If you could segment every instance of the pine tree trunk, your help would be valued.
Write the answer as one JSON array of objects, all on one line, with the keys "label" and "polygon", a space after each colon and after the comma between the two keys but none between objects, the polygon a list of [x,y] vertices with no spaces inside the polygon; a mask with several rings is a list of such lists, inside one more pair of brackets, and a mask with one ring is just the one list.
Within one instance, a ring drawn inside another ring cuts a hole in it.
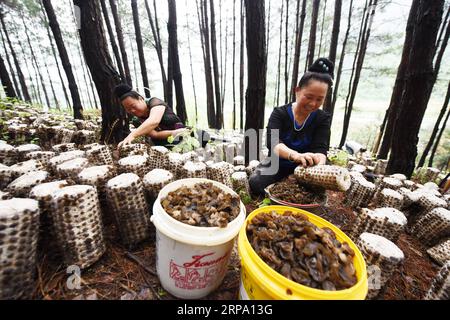
[{"label": "pine tree trunk", "polygon": [[[186,21],[186,29],[188,44],[188,48],[190,63],[191,77],[193,93],[194,97],[195,111],[195,125],[198,126],[198,105],[196,89],[193,64],[192,53],[191,43],[190,34],[190,24],[189,15],[187,11],[186,12],[186,17],[185,15]],[[189,0],[186,0],[185,4],[187,8],[187,1]]]},{"label": "pine tree trunk", "polygon": [[245,27],[245,11],[244,0],[241,0],[241,12],[240,16],[241,18],[240,25],[241,31],[241,35],[240,40],[241,38],[240,49],[240,85],[239,83],[240,89],[240,129],[243,130],[244,128],[244,80],[245,66],[244,55],[245,31],[244,33]]},{"label": "pine tree trunk", "polygon": [[236,110],[236,69],[235,71],[236,65],[236,0],[233,0],[233,47],[232,68],[232,91],[233,101],[232,126],[233,130],[236,130],[236,115],[237,117]]},{"label": "pine tree trunk", "polygon": [[409,63],[411,48],[415,27],[416,19],[418,12],[420,0],[414,0],[411,7],[407,23],[405,40],[400,64],[398,68],[397,75],[391,98],[390,104],[388,110],[388,120],[385,129],[383,132],[384,134],[380,149],[377,155],[377,159],[387,159],[392,143],[394,127],[396,121],[404,87],[406,83],[406,69]]},{"label": "pine tree trunk", "polygon": [[5,92],[7,97],[12,98],[18,98],[14,89],[13,84],[9,75],[8,71],[4,62],[3,58],[0,56],[0,79]]},{"label": "pine tree trunk", "polygon": [[[335,64],[336,64],[336,57],[339,37],[341,18],[342,4],[342,0],[335,0],[335,6],[333,23],[333,27],[330,46],[329,60]],[[323,110],[327,112],[331,115],[335,114],[334,113],[334,107],[332,103],[333,91],[337,88],[329,88],[327,96],[326,101],[324,105]]]},{"label": "pine tree trunk", "polygon": [[264,125],[265,98],[267,70],[266,51],[265,18],[265,1],[245,0],[245,5],[247,21],[246,25],[247,41],[248,77],[248,81],[246,97],[246,122],[245,127],[246,131],[250,129],[257,130],[257,135],[258,139],[257,144],[257,155],[249,154],[249,146],[246,142],[246,162],[252,160],[251,158],[258,158],[262,141],[259,131]]},{"label": "pine tree trunk", "polygon": [[83,110],[79,93],[68,55],[63,40],[61,31],[53,8],[50,0],[42,0],[48,19],[50,27],[52,31],[55,42],[57,46],[61,61],[68,81],[69,87],[69,91],[71,92],[74,115],[74,119],[83,119]]},{"label": "pine tree trunk", "polygon": [[280,100],[281,80],[281,71],[282,49],[283,31],[284,11],[284,6],[285,2],[282,0],[280,16],[280,40],[279,44],[278,61],[277,79],[276,84],[276,101],[275,105],[278,106],[280,105]]},{"label": "pine tree trunk", "polygon": [[289,98],[288,86],[289,76],[288,72],[289,68],[288,64],[289,48],[289,12],[290,14],[289,5],[289,0],[286,0],[286,10],[285,31],[285,63],[284,78],[284,82],[285,104],[289,103],[288,102]]},{"label": "pine tree trunk", "polygon": [[[431,149],[435,141],[436,137],[438,133],[441,122],[444,117],[448,107],[450,98],[450,81],[449,83],[444,103],[436,122],[434,127],[430,138],[424,150],[421,158],[417,166],[418,167],[423,167],[424,165],[429,152]],[[445,129],[445,124],[444,127]],[[433,162],[432,160],[431,163]]]},{"label": "pine tree trunk", "polygon": [[318,18],[319,11],[320,5],[320,0],[314,0],[313,3],[312,15],[311,20],[311,24],[310,35],[309,40],[308,53],[306,61],[305,71],[313,64],[315,55],[316,37]]},{"label": "pine tree trunk", "polygon": [[415,166],[415,160],[417,156],[418,135],[423,118],[434,84],[434,80],[436,76],[433,69],[433,57],[436,43],[437,35],[442,18],[444,2],[443,0],[437,0],[435,1],[420,1],[416,17],[416,27],[412,39],[411,48],[411,52],[406,70],[407,80],[403,90],[403,94],[399,106],[399,113],[394,128],[392,144],[392,151],[389,159],[387,171],[390,173],[402,173],[409,177],[413,173]]},{"label": "pine tree trunk", "polygon": [[347,137],[353,106],[355,100],[364,61],[368,43],[370,36],[371,28],[376,10],[378,0],[370,0],[365,21],[359,48],[357,51],[357,56],[356,63],[355,74],[351,88],[348,104],[346,103],[346,109],[344,121],[344,125],[343,132],[339,146],[341,149],[344,144]]},{"label": "pine tree trunk", "polygon": [[129,66],[127,53],[123,35],[122,27],[116,4],[116,0],[110,0],[110,5],[111,11],[114,21],[118,42],[121,54],[124,71],[126,80],[129,85],[132,86],[132,82],[130,69]]},{"label": "pine tree trunk", "polygon": [[21,71],[20,65],[10,39],[9,36],[4,20],[4,14],[0,12],[0,22],[7,41],[12,55],[18,76],[21,87],[21,92],[22,90],[23,97],[26,102],[31,102],[31,100],[22,70]]},{"label": "pine tree trunk", "polygon": [[100,2],[105,22],[109,36],[109,38],[111,45],[116,61],[117,66],[121,77],[125,83],[126,79],[122,61],[120,56],[119,49],[116,43],[114,34],[109,16],[105,0],[100,0]]},{"label": "pine tree trunk", "polygon": [[[325,20],[325,16],[327,5],[327,0],[325,0],[324,3],[323,13],[322,17],[322,21],[320,37],[319,44],[318,57],[321,57],[322,50],[323,38],[324,30]],[[325,51],[325,48],[324,49]]]},{"label": "pine tree trunk", "polygon": [[27,41],[28,44],[30,49],[32,59],[32,63],[34,64],[36,72],[39,77],[46,101],[46,103],[49,109],[51,108],[51,105],[47,90],[45,84],[36,56],[32,46],[28,31],[28,28],[25,22],[24,17],[22,14],[22,21],[24,28]]},{"label": "pine tree trunk", "polygon": [[0,32],[0,35],[6,58],[9,69],[11,74],[11,78],[13,82],[13,87],[15,94],[19,99],[23,99],[21,96],[19,86],[14,73],[15,73],[11,63],[7,49],[6,44],[4,40],[3,33]]},{"label": "pine tree trunk", "polygon": [[67,105],[70,109],[70,104],[68,95],[67,91],[61,71],[56,53],[56,51],[55,47],[48,22],[46,16],[47,18],[46,14],[42,1],[39,1],[42,14],[42,19],[45,26],[46,27],[47,35],[49,39],[53,57],[57,68],[58,74],[65,99]]},{"label": "pine tree trunk", "polygon": [[197,11],[199,22],[200,37],[201,39],[203,56],[205,77],[206,90],[207,106],[207,112],[208,124],[210,128],[216,128],[216,116],[214,101],[214,91],[213,84],[211,66],[210,43],[208,19],[207,0],[200,0],[196,1],[197,7]]},{"label": "pine tree trunk", "polygon": [[[301,50],[302,39],[305,21],[306,13],[306,0],[302,0],[302,7],[300,17],[300,22],[297,28],[295,45],[295,49],[293,66],[293,70],[291,86],[291,100],[294,101],[295,99],[295,89],[297,86],[299,80],[298,78],[299,70],[299,66]],[[299,16],[299,10],[300,0],[297,0],[297,16]]]},{"label": "pine tree trunk", "polygon": [[[435,156],[441,140],[444,132],[446,128],[448,121],[450,117],[450,108],[448,111],[442,127],[440,130],[435,142],[431,155],[429,160],[428,167],[433,167],[434,159]],[[447,101],[447,107],[448,105],[448,99]]]},{"label": "pine tree trunk", "polygon": [[176,4],[175,0],[168,0],[169,18],[168,23],[169,45],[169,55],[171,59],[173,70],[173,79],[175,87],[177,104],[176,107],[177,114],[183,123],[187,123],[187,115],[184,95],[182,79],[182,75],[180,65],[178,49],[177,23]]},{"label": "pine tree trunk", "polygon": [[216,110],[216,129],[222,129],[223,117],[221,105],[221,94],[220,79],[218,58],[217,49],[217,43],[216,28],[215,15],[214,0],[209,0],[210,4],[210,17],[211,21],[210,25],[211,35],[211,50],[213,67],[214,81],[214,87]]},{"label": "pine tree trunk", "polygon": [[82,48],[85,55],[85,59],[93,78],[100,99],[102,114],[102,134],[101,141],[106,144],[113,143],[117,143],[123,140],[129,132],[128,125],[128,120],[125,111],[121,107],[119,101],[111,94],[114,88],[119,82],[116,71],[112,68],[112,61],[107,49],[108,47],[102,24],[98,23],[101,18],[101,11],[97,0],[74,0],[74,4],[79,7],[80,13],[80,30],[79,30]]},{"label": "pine tree trunk", "polygon": [[[137,0],[131,0],[131,4],[133,16],[134,28],[135,28],[136,42],[138,51],[141,70],[142,79],[146,97],[149,98],[151,95],[149,87],[149,83],[148,78],[145,57],[143,43],[141,31],[139,17],[139,13],[138,9]],[[170,106],[171,97],[169,95],[168,102]]]},{"label": "pine tree trunk", "polygon": [[[53,99],[55,102],[55,106],[57,110],[60,110],[60,105],[56,95],[53,83],[52,77],[51,77],[47,62],[46,61],[46,57],[44,57],[43,62],[44,60],[44,65],[47,75],[49,79],[50,87],[52,93]],[[41,57],[42,55],[42,50],[41,52]]]},{"label": "pine tree trunk", "polygon": [[[168,101],[167,90],[167,77],[164,65],[161,40],[159,36],[159,32],[157,30],[156,25],[158,22],[155,23],[154,19],[151,13],[150,6],[149,8],[148,0],[145,0],[145,5],[151,28],[153,37],[155,44],[155,49],[157,54],[160,67],[162,80],[163,84],[164,96],[165,101]],[[155,12],[155,18],[157,15],[155,10]]]}]

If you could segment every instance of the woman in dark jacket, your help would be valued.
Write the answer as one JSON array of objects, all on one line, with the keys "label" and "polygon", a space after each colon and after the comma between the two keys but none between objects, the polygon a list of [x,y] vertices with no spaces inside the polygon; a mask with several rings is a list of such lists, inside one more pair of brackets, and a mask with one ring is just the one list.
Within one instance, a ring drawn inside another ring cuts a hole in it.
[{"label": "woman in dark jacket", "polygon": [[[313,166],[326,163],[330,137],[331,116],[320,108],[324,102],[329,89],[333,86],[334,66],[332,62],[325,58],[319,58],[303,76],[295,90],[296,96],[296,101],[287,105],[275,108],[269,120],[267,128],[267,146],[270,152],[279,157],[279,167],[277,172],[273,175],[270,161],[263,162],[254,172],[249,181],[252,192],[258,195],[263,195],[266,187],[284,178],[293,173],[296,167],[300,165],[306,167]],[[279,139],[272,137],[272,130],[278,130]]]},{"label": "woman in dark jacket", "polygon": [[119,148],[124,145],[132,143],[137,138],[142,136],[151,138],[155,145],[168,145],[167,139],[171,136],[178,136],[187,130],[185,126],[169,105],[157,98],[144,99],[140,94],[133,90],[129,85],[121,84],[116,87],[114,91],[116,96],[120,101],[125,110],[130,114],[135,117],[133,123],[138,128],[132,132],[119,144]]}]

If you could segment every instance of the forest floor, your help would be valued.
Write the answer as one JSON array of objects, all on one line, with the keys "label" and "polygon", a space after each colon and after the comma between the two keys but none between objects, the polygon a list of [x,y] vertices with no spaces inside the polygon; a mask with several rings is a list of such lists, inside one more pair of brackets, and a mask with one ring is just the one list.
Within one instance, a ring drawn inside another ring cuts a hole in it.
[{"label": "forest floor", "polygon": [[[121,246],[117,231],[113,224],[105,226],[105,233],[107,241],[107,250],[103,257],[94,265],[81,273],[81,289],[69,290],[67,284],[71,278],[71,274],[66,273],[66,269],[54,264],[45,257],[41,258],[38,267],[38,282],[34,295],[34,299],[59,300],[96,300],[100,299],[113,300],[166,300],[177,299],[168,293],[161,287],[156,271],[156,253],[154,240],[149,240],[130,251]],[[423,298],[431,285],[432,280],[437,273],[438,267],[428,256],[425,248],[414,238],[404,232],[396,243],[405,254],[404,264],[396,270],[394,275],[377,299],[392,300],[419,300]],[[329,191],[327,206],[320,209],[316,209],[314,213],[329,221],[345,232],[351,229],[356,217],[355,213],[349,208],[343,205],[343,194]],[[235,245],[224,281],[216,291],[205,298],[207,300],[228,300],[237,299],[240,285],[240,263],[238,253]],[[260,200],[256,200],[250,204],[246,206],[248,214],[256,209]]]}]

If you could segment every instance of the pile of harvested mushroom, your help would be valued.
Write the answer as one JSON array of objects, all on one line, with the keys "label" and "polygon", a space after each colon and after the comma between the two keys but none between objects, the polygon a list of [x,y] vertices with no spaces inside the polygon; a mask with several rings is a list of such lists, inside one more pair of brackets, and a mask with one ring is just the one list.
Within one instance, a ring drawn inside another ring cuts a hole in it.
[{"label": "pile of harvested mushroom", "polygon": [[328,228],[320,228],[310,222],[305,215],[287,211],[282,214],[274,212],[263,213],[254,217],[247,227],[247,236],[254,250],[270,267],[285,277],[302,285],[321,290],[334,291],[348,289],[357,283],[356,271],[353,264],[354,252],[347,243],[338,241],[334,232]]},{"label": "pile of harvested mushroom", "polygon": [[289,177],[284,180],[274,184],[270,189],[270,194],[275,198],[282,201],[298,204],[315,204],[324,202],[326,196],[325,191],[319,188],[315,187],[301,186],[303,185],[298,184],[294,177]]},{"label": "pile of harvested mushroom", "polygon": [[167,213],[175,219],[183,223],[199,227],[217,227],[224,228],[240,214],[240,198],[236,195],[228,193],[211,183],[200,183],[190,187],[184,186],[168,194],[161,202],[162,206]]}]

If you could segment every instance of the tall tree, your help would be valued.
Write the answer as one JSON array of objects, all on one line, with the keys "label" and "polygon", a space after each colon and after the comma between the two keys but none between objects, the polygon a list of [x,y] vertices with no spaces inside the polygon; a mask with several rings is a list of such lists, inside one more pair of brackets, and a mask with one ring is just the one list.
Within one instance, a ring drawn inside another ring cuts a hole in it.
[{"label": "tall tree", "polygon": [[182,120],[183,123],[186,123],[187,119],[187,115],[184,95],[182,79],[182,75],[180,65],[178,49],[177,22],[176,4],[174,0],[168,0],[169,19],[168,22],[169,44],[169,60],[171,63],[171,69],[173,73],[168,75],[168,86],[172,86],[172,79],[175,86],[177,104],[176,105],[176,109],[178,117]]},{"label": "tall tree", "polygon": [[407,79],[400,102],[398,115],[395,123],[392,144],[392,151],[389,159],[387,171],[393,173],[402,173],[409,176],[413,173],[417,154],[418,135],[423,118],[432,90],[435,80],[435,71],[433,67],[434,50],[436,43],[437,35],[442,18],[444,2],[443,0],[430,1],[420,0],[414,1],[420,1],[415,20],[416,25],[412,39],[410,55],[406,71]]},{"label": "tall tree", "polygon": [[152,33],[154,41],[154,47],[156,51],[160,67],[164,93],[164,98],[167,102],[168,99],[167,92],[167,77],[164,64],[163,57],[162,46],[157,18],[156,5],[154,7],[155,13],[155,17],[152,15],[150,7],[147,0],[145,0],[145,5],[147,13],[150,23]]},{"label": "tall tree", "polygon": [[216,110],[216,129],[221,129],[223,125],[223,112],[221,106],[221,95],[220,78],[218,58],[217,49],[217,41],[216,28],[215,13],[214,0],[209,0],[210,4],[210,20],[211,42],[211,50],[213,67],[214,81],[214,87]]},{"label": "tall tree", "polygon": [[[299,64],[301,51],[301,47],[304,27],[306,14],[306,6],[307,0],[302,0],[302,7],[300,16],[299,25],[297,25],[296,32],[295,49],[293,66],[293,70],[291,88],[291,97],[292,101],[295,100],[295,89],[298,83],[299,69]],[[297,15],[298,17],[300,0],[297,0]]]},{"label": "tall tree", "polygon": [[207,108],[207,112],[208,124],[210,128],[216,128],[216,116],[214,100],[214,90],[212,77],[211,62],[210,43],[208,17],[207,0],[196,0],[199,23],[200,36],[201,40],[203,57],[204,64],[205,80],[206,88]]},{"label": "tall tree", "polygon": [[[331,38],[330,48],[329,59],[333,64],[336,64],[336,59],[339,36],[341,19],[342,0],[336,0],[335,3],[333,26]],[[329,88],[327,96],[326,101],[324,105],[323,110],[327,112],[332,115],[334,112],[334,107],[332,103],[333,90],[336,90],[336,88]]]},{"label": "tall tree", "polygon": [[122,61],[120,56],[119,49],[115,40],[115,36],[113,31],[106,4],[105,0],[100,0],[100,2],[103,14],[104,19],[107,29],[109,36],[110,43],[116,60],[116,64],[119,71],[119,73],[123,81],[126,81],[126,79]]},{"label": "tall tree", "polygon": [[[190,62],[191,78],[193,91],[195,108],[195,124],[198,125],[198,105],[196,89],[193,64],[192,51],[191,44],[190,31],[190,21],[188,12],[186,10],[186,26],[188,45],[189,58]],[[186,0],[185,4],[187,8],[187,1],[189,0]]]},{"label": "tall tree", "polygon": [[236,130],[236,115],[237,117],[236,110],[236,80],[235,82],[236,74],[236,0],[233,0],[233,42],[232,73],[232,85],[233,107],[233,115],[232,126],[233,130]]},{"label": "tall tree", "polygon": [[[430,157],[428,165],[428,167],[433,167],[434,159],[435,156],[441,140],[444,132],[447,126],[450,116],[450,109],[448,109],[446,117],[442,126],[437,137],[432,151]],[[447,107],[448,105],[448,99],[447,101]]]},{"label": "tall tree", "polygon": [[[247,21],[246,25],[247,41],[248,79],[246,98],[246,121],[245,130],[253,129],[258,131],[258,135],[257,150],[259,155],[261,144],[261,137],[259,133],[259,129],[263,129],[264,123],[265,100],[267,72],[266,47],[265,22],[265,0],[260,1],[245,0],[246,17]],[[255,156],[246,152],[247,161],[252,159],[249,157]],[[246,146],[247,152],[249,147],[247,142]]]},{"label": "tall tree", "polygon": [[382,135],[384,134],[380,148],[377,155],[378,159],[387,159],[392,143],[392,136],[403,92],[407,77],[406,73],[409,62],[411,50],[412,41],[416,24],[416,19],[418,12],[420,1],[413,1],[409,14],[406,28],[406,32],[400,64],[398,68],[397,75],[392,93],[389,107],[387,111],[388,117],[385,127],[380,130]]},{"label": "tall tree", "polygon": [[62,36],[62,35],[56,15],[50,0],[42,0],[43,5],[48,17],[49,25],[52,31],[55,42],[57,46],[61,61],[66,74],[69,86],[69,90],[71,94],[72,98],[72,102],[74,114],[74,119],[83,119],[83,110],[79,93],[68,55],[66,49]]},{"label": "tall tree", "polygon": [[318,56],[321,57],[322,50],[323,38],[325,26],[326,14],[327,4],[327,0],[325,0],[324,3],[323,9],[322,20],[320,36],[318,54]]},{"label": "tall tree", "polygon": [[240,92],[240,129],[243,130],[244,128],[244,79],[245,67],[244,69],[245,63],[244,57],[245,29],[245,13],[244,0],[241,0],[240,27],[241,32],[240,37],[241,42],[240,45],[240,78],[239,82]]},{"label": "tall tree", "polygon": [[24,16],[25,15],[21,14],[22,20],[28,45],[31,53],[32,63],[35,66],[36,74],[39,78],[44,94],[48,108],[51,108],[51,104],[50,101],[45,84],[40,67],[38,63],[37,57],[34,51],[33,46],[30,39],[29,32],[28,28],[25,22]]},{"label": "tall tree", "polygon": [[14,62],[18,76],[21,87],[21,92],[22,90],[23,97],[27,102],[31,102],[31,100],[22,70],[18,61],[16,53],[14,49],[11,41],[9,37],[9,35],[4,19],[4,13],[0,11],[0,22],[7,41],[8,43],[11,54],[13,57]]},{"label": "tall tree", "polygon": [[318,21],[318,17],[320,5],[320,0],[314,0],[313,3],[311,22],[310,34],[309,41],[308,52],[306,62],[305,71],[313,64],[315,55],[316,39],[317,25]]},{"label": "tall tree", "polygon": [[63,76],[62,75],[61,70],[59,64],[58,58],[56,53],[56,49],[54,43],[53,36],[52,38],[51,33],[45,10],[41,0],[40,3],[39,1],[42,14],[42,22],[45,26],[50,45],[55,63],[63,92],[67,106],[70,107],[70,104],[68,95]]},{"label": "tall tree", "polygon": [[[131,0],[131,5],[132,9],[134,26],[135,30],[137,48],[138,52],[141,69],[141,74],[146,97],[149,98],[150,94],[149,84],[146,65],[142,36],[139,17],[139,11],[138,9],[137,0]],[[171,107],[172,105],[172,99],[169,92],[168,102]]]},{"label": "tall tree", "polygon": [[364,62],[367,48],[371,32],[371,29],[377,6],[379,0],[370,0],[369,3],[364,23],[364,27],[361,36],[361,41],[359,41],[359,46],[355,55],[355,60],[356,64],[354,70],[354,75],[353,82],[349,91],[346,102],[344,120],[343,131],[340,142],[339,146],[341,149],[344,144],[347,137],[349,125],[355,99]]},{"label": "tall tree", "polygon": [[281,4],[280,19],[280,25],[279,42],[278,63],[278,67],[276,85],[276,93],[275,97],[276,101],[275,105],[278,106],[280,105],[281,75],[281,64],[282,56],[283,30],[284,10],[284,6],[285,2],[283,0]]},{"label": "tall tree", "polygon": [[18,98],[14,89],[13,84],[9,75],[9,73],[4,62],[3,58],[0,55],[0,79],[5,92],[8,98]]},{"label": "tall tree", "polygon": [[286,0],[286,9],[285,30],[285,64],[284,77],[285,104],[287,104],[290,96],[288,90],[289,72],[288,74],[289,68],[288,59],[290,55],[289,48],[290,39],[289,30],[289,16],[290,12],[289,7],[289,0]]},{"label": "tall tree", "polygon": [[15,95],[20,99],[22,99],[21,94],[20,96],[20,91],[18,83],[14,74],[14,70],[10,60],[6,45],[4,39],[3,35],[0,31],[0,37],[2,41],[2,44],[4,49],[5,55],[9,69],[11,74],[11,78],[13,83],[13,87]]},{"label": "tall tree", "polygon": [[335,106],[337,101],[338,95],[338,91],[340,83],[341,76],[342,74],[343,64],[345,59],[346,53],[346,49],[350,31],[351,27],[352,16],[353,6],[353,0],[350,0],[349,9],[348,19],[347,24],[347,29],[344,38],[342,46],[340,58],[338,67],[336,72],[335,73],[335,81],[333,89],[333,95],[331,107],[330,109],[334,111],[330,114],[333,120]]},{"label": "tall tree", "polygon": [[[449,82],[447,91],[443,106],[442,106],[441,110],[434,127],[430,138],[427,144],[420,160],[417,166],[418,167],[423,167],[429,152],[432,148],[438,134],[439,128],[441,124],[441,122],[444,117],[448,107],[450,99],[450,82]],[[445,128],[445,124],[443,127]],[[430,161],[431,163],[434,161]]]},{"label": "tall tree", "polygon": [[80,26],[79,32],[82,46],[86,62],[92,75],[100,99],[102,116],[102,133],[101,140],[105,143],[117,143],[123,140],[129,132],[128,121],[125,111],[121,108],[120,103],[112,94],[114,88],[119,82],[119,75],[116,70],[112,67],[112,61],[107,49],[108,47],[102,24],[98,23],[101,19],[101,11],[97,0],[74,0],[74,5],[79,8]]},{"label": "tall tree", "polygon": [[114,21],[118,42],[121,54],[124,71],[126,80],[129,85],[132,86],[131,72],[130,71],[128,60],[123,34],[122,27],[116,4],[116,0],[111,0],[109,1],[110,3],[111,11]]}]

